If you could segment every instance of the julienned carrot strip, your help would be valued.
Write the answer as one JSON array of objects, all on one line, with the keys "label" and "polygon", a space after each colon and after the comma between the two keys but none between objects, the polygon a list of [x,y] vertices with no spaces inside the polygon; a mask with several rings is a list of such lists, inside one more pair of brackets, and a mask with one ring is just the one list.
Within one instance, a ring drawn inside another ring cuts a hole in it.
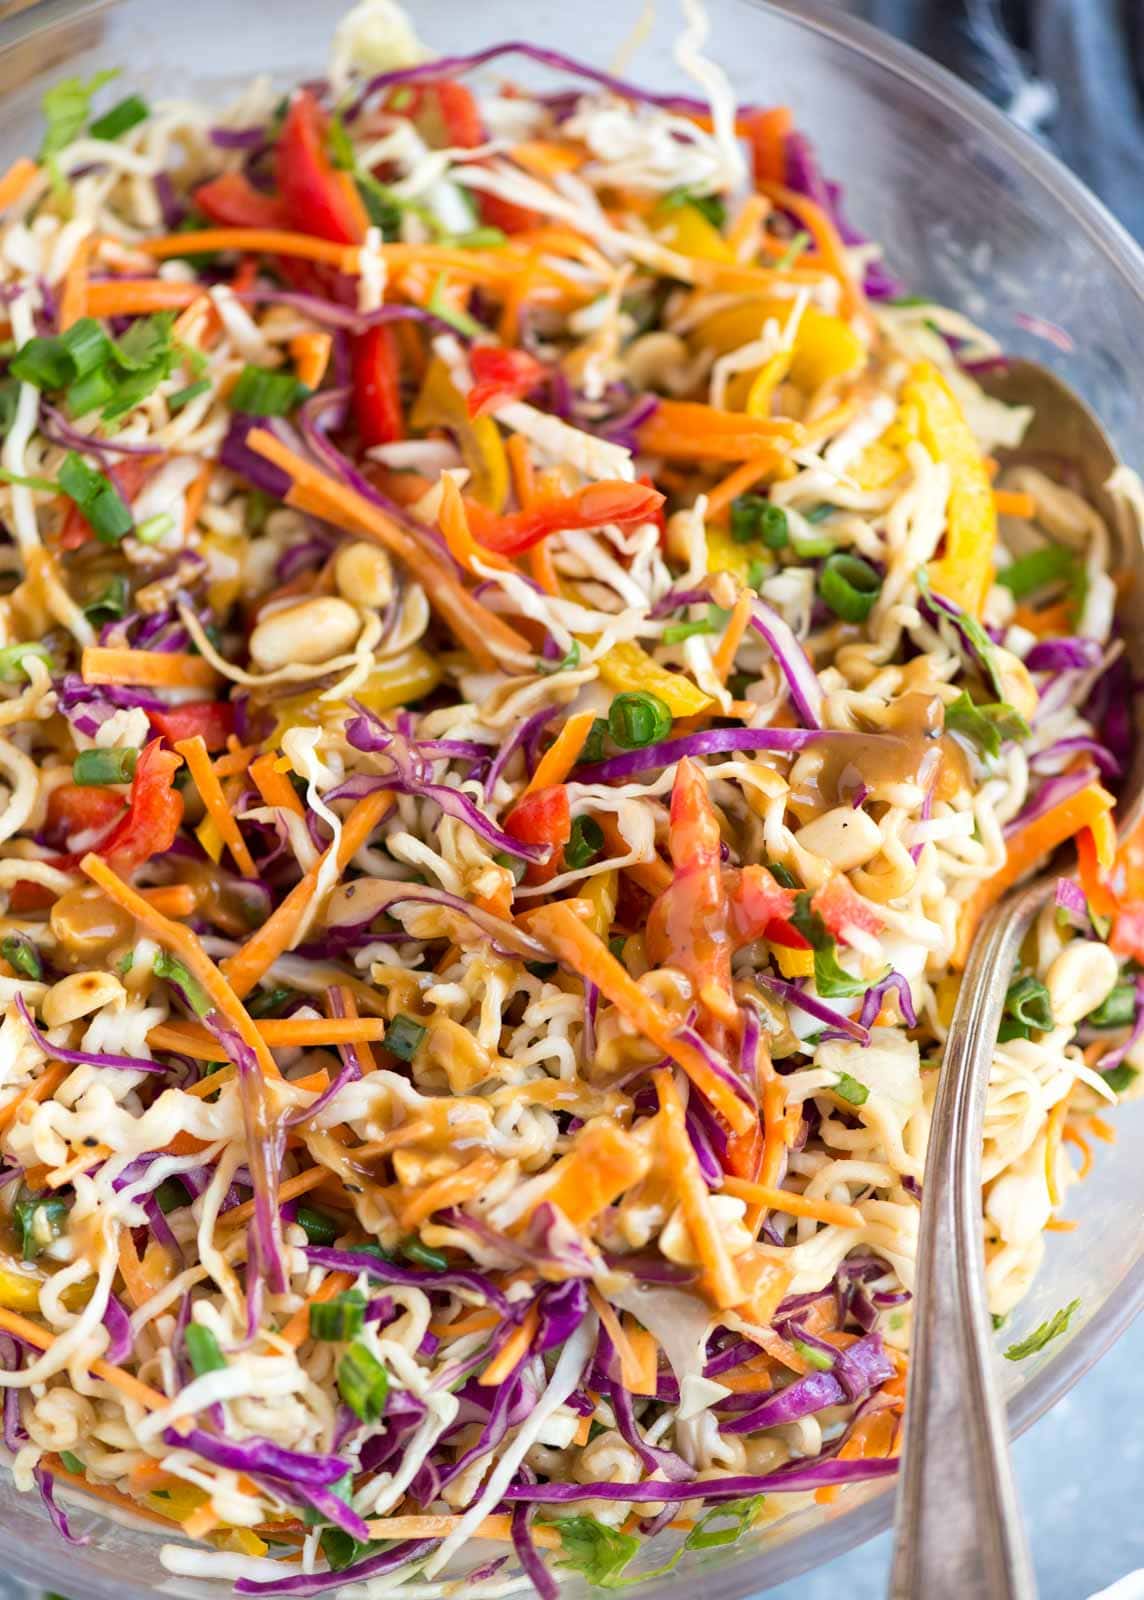
[{"label": "julienned carrot strip", "polygon": [[[428,1514],[390,1517],[371,1520],[368,1525],[372,1539],[399,1540],[445,1537],[460,1525],[461,1515]],[[472,1533],[471,1538],[500,1542],[511,1541],[511,1518],[506,1514],[492,1514],[479,1523]],[[561,1548],[562,1542],[559,1530],[553,1527],[536,1524],[530,1530],[531,1539],[541,1548],[556,1549]]]},{"label": "julienned carrot strip", "polygon": [[786,140],[793,128],[792,112],[786,105],[760,109],[744,115],[740,120],[752,150],[753,173],[756,183],[771,182],[782,183],[786,176]]},{"label": "julienned carrot strip", "polygon": [[93,244],[93,238],[89,235],[80,241],[76,247],[65,277],[59,301],[58,324],[61,334],[86,314],[87,304],[88,262]]},{"label": "julienned carrot strip", "polygon": [[441,501],[438,521],[440,529],[450,552],[459,565],[474,576],[479,576],[477,561],[505,570],[511,568],[511,562],[505,557],[480,545],[472,534],[463,500],[455,480],[447,474],[441,478]]},{"label": "julienned carrot strip", "polygon": [[488,1151],[482,1152],[458,1171],[437,1179],[413,1194],[400,1213],[402,1227],[412,1229],[436,1211],[454,1205],[459,1205],[480,1195],[499,1169],[500,1162]]},{"label": "julienned carrot strip", "polygon": [[137,1310],[151,1297],[154,1288],[145,1275],[130,1229],[124,1228],[120,1233],[118,1244],[118,1265],[129,1299]]},{"label": "julienned carrot strip", "polygon": [[219,1526],[221,1519],[208,1502],[193,1510],[180,1524],[182,1532],[189,1539],[200,1540],[204,1539]]},{"label": "julienned carrot strip", "polygon": [[[89,1369],[93,1375],[117,1388],[123,1394],[148,1410],[162,1410],[171,1403],[170,1398],[149,1386],[129,1373],[100,1359],[90,1362]],[[19,1314],[0,1306],[0,1328],[41,1351],[49,1350],[58,1336]],[[173,1426],[184,1433],[191,1425],[189,1418],[175,1420]]]},{"label": "julienned carrot strip", "polygon": [[584,153],[568,143],[535,139],[518,142],[507,151],[509,159],[534,176],[545,178],[551,178],[576,170],[583,165],[585,158]]},{"label": "julienned carrot strip", "polygon": [[448,1321],[430,1321],[429,1330],[437,1337],[449,1342],[471,1333],[488,1331],[500,1324],[501,1316],[499,1311],[475,1311]]},{"label": "julienned carrot strip", "polygon": [[[1093,1156],[1091,1147],[1083,1135],[1076,1129],[1066,1123],[1062,1130],[1062,1139],[1066,1142],[1073,1144],[1081,1151],[1081,1164],[1076,1175],[1082,1180],[1088,1176],[1093,1164]],[[1099,1045],[1104,1048],[1102,1041]]]},{"label": "julienned carrot strip", "polygon": [[81,860],[81,870],[116,903],[143,924],[155,939],[176,954],[203,988],[213,1005],[231,1024],[254,1054],[264,1077],[278,1079],[281,1075],[266,1043],[223,974],[206,953],[193,930],[156,912],[140,894],[122,881],[107,863],[90,852]]},{"label": "julienned carrot strip", "polygon": [[219,676],[209,662],[200,656],[178,652],[166,653],[115,647],[88,646],[84,649],[81,660],[81,673],[86,683],[97,685],[125,685],[186,688],[214,688]]},{"label": "julienned carrot strip", "polygon": [[204,739],[200,734],[191,738],[175,742],[175,749],[183,756],[202,801],[243,876],[249,879],[257,877],[257,869],[211,763]]},{"label": "julienned carrot strip", "polygon": [[751,194],[746,198],[726,236],[727,246],[737,260],[747,260],[757,252],[760,239],[760,230],[771,207],[765,198],[757,194]]},{"label": "julienned carrot strip", "polygon": [[822,1200],[727,1175],[723,1181],[723,1191],[735,1197],[766,1208],[783,1211],[791,1215],[811,1218],[832,1225],[851,1228],[864,1226],[864,1216],[855,1206]]},{"label": "julienned carrot strip", "polygon": [[311,390],[318,388],[328,367],[332,351],[332,336],[325,332],[304,332],[296,335],[289,341],[289,351],[298,381]]},{"label": "julienned carrot strip", "polygon": [[349,275],[357,275],[360,270],[360,252],[358,247],[341,245],[310,235],[275,229],[239,228],[217,228],[146,238],[133,243],[132,248],[156,259],[183,256],[190,251],[209,253],[224,251],[234,251],[295,257],[328,264]]},{"label": "julienned carrot strip", "polygon": [[156,279],[110,279],[88,284],[86,297],[87,313],[94,317],[147,314],[167,310],[184,310],[204,297],[199,284]]},{"label": "julienned carrot strip", "polygon": [[23,1106],[38,1103],[51,1096],[72,1070],[71,1064],[60,1062],[51,1062],[37,1078],[20,1089],[0,1110],[0,1133],[6,1131],[16,1119]]},{"label": "julienned carrot strip", "polygon": [[1008,491],[994,489],[992,494],[996,513],[1026,520],[1032,520],[1036,513],[1036,499],[1031,493],[1019,491]]},{"label": "julienned carrot strip", "polygon": [[[663,893],[673,882],[672,868],[660,857],[656,856],[653,860],[629,865],[622,869],[634,882],[654,897]],[[620,855],[628,854],[631,847],[621,833],[613,814],[599,815],[597,820],[604,834],[605,844],[610,852]]]},{"label": "julienned carrot strip", "polygon": [[558,1160],[550,1171],[550,1182],[539,1194],[536,1203],[554,1205],[577,1227],[588,1227],[610,1205],[647,1174],[649,1159],[645,1147],[615,1123],[598,1119],[584,1129],[573,1148]]},{"label": "julienned carrot strip", "polygon": [[612,1306],[594,1285],[589,1290],[589,1299],[613,1345],[620,1365],[621,1382],[634,1393],[644,1393],[639,1387],[644,1377],[641,1361],[632,1346],[624,1327]]},{"label": "julienned carrot strip", "polygon": [[639,1376],[630,1386],[633,1393],[646,1396],[655,1396],[658,1382],[658,1345],[650,1331],[637,1325],[629,1314],[624,1314],[623,1325]]},{"label": "julienned carrot strip", "polygon": [[222,779],[238,776],[246,772],[251,764],[255,746],[237,746],[216,757],[211,764],[216,777]]},{"label": "julienned carrot strip", "polygon": [[[386,1025],[382,1018],[306,1018],[260,1019],[253,1024],[268,1048],[318,1048],[349,1044],[379,1042],[383,1039]],[[154,1048],[168,1050],[202,1060],[219,1060],[221,1052],[220,1046],[209,1030],[189,1021],[176,1020],[158,1024],[149,1031],[148,1042]]]},{"label": "julienned carrot strip", "polygon": [[712,489],[707,497],[707,521],[720,521],[734,500],[751,489],[759,481],[773,470],[773,460],[768,455],[755,460],[748,460],[735,468]]},{"label": "julienned carrot strip", "polygon": [[843,243],[835,225],[823,208],[807,197],[779,183],[764,180],[758,184],[759,189],[784,210],[797,219],[811,236],[818,254],[827,268],[837,279],[841,287],[843,313],[850,315],[858,313],[867,316],[864,295],[850,268]]},{"label": "julienned carrot strip", "polygon": [[18,158],[0,179],[0,212],[18,201],[39,174],[39,168],[35,162],[28,157]]},{"label": "julienned carrot strip", "polygon": [[712,657],[713,669],[721,682],[726,682],[752,614],[753,594],[745,587],[739,595],[723,636]]},{"label": "julienned carrot strip", "polygon": [[595,720],[595,713],[589,710],[573,714],[568,718],[556,739],[540,760],[523,793],[522,798],[532,792],[564,782],[575,766]]},{"label": "julienned carrot strip", "polygon": [[506,1341],[497,1354],[477,1379],[478,1385],[490,1387],[497,1386],[507,1378],[530,1349],[539,1324],[539,1312],[534,1302],[529,1307],[521,1324]]},{"label": "julienned carrot strip", "polygon": [[559,580],[554,566],[547,538],[542,538],[527,553],[529,567],[532,577],[546,593],[555,597],[560,597]]},{"label": "julienned carrot strip", "polygon": [[1114,808],[1114,798],[1099,783],[1093,782],[1075,792],[1019,830],[1008,839],[1006,860],[991,877],[983,881],[964,904],[959,919],[957,944],[951,959],[954,970],[964,968],[976,929],[986,911],[1016,882],[1051,854],[1058,846],[1098,821]]},{"label": "julienned carrot strip", "polygon": [[510,469],[515,495],[521,509],[525,508],[535,495],[535,470],[532,462],[529,442],[522,435],[514,434],[504,443]]},{"label": "julienned carrot strip", "polygon": [[757,1114],[713,1071],[702,1051],[678,1034],[670,1015],[638,985],[607,947],[576,914],[567,902],[558,902],[527,913],[519,921],[566,966],[597,985],[604,997],[619,1008],[639,1034],[649,1039],[678,1064],[735,1132],[744,1133],[754,1126]]},{"label": "julienned carrot strip", "polygon": [[[314,896],[322,869],[330,855],[331,846],[307,873],[255,934],[237,951],[221,963],[221,971],[240,1000],[255,986],[274,961],[289,948]],[[389,791],[377,791],[358,800],[343,822],[335,857],[340,873],[395,803]]]},{"label": "julienned carrot strip", "polygon": [[173,884],[143,889],[141,893],[151,906],[167,917],[182,918],[190,916],[196,908],[197,902],[194,890],[187,884]]},{"label": "julienned carrot strip", "polygon": [[1057,1157],[1060,1147],[1064,1124],[1068,1114],[1068,1101],[1066,1096],[1054,1105],[1047,1120],[1045,1155],[1045,1166],[1046,1184],[1050,1203],[1054,1208],[1061,1202],[1057,1177]]},{"label": "julienned carrot strip", "polygon": [[290,811],[300,818],[305,818],[305,810],[299,797],[284,773],[278,771],[275,756],[271,751],[260,756],[252,762],[249,771],[262,799],[267,806]]},{"label": "julienned carrot strip", "polygon": [[801,424],[784,418],[755,417],[692,401],[661,400],[654,414],[639,428],[639,441],[642,452],[684,460],[768,460],[772,467],[784,460],[791,447],[802,442],[805,431]]},{"label": "julienned carrot strip", "polygon": [[1012,623],[1025,629],[1040,638],[1046,638],[1058,635],[1067,635],[1073,631],[1072,616],[1074,611],[1070,601],[1063,601],[1039,610],[1023,602],[1017,606],[1011,619]]},{"label": "julienned carrot strip", "polygon": [[[331,1175],[326,1168],[317,1166],[282,1182],[278,1187],[276,1199],[280,1205],[311,1191]],[[255,1206],[253,1201],[247,1201],[223,1213],[218,1220],[227,1227],[235,1227],[248,1221],[254,1216]]]},{"label": "julienned carrot strip", "polygon": [[703,1286],[714,1304],[721,1309],[737,1305],[744,1299],[743,1287],[711,1208],[710,1196],[686,1129],[685,1111],[670,1069],[661,1067],[652,1074],[659,1102],[659,1117],[663,1132],[663,1144],[672,1178],[678,1187],[684,1220],[694,1248],[704,1267]]},{"label": "julienned carrot strip", "polygon": [[354,1275],[336,1271],[329,1274],[322,1282],[318,1290],[291,1317],[281,1330],[279,1336],[293,1348],[298,1348],[309,1336],[309,1310],[312,1305],[325,1303],[353,1286]]},{"label": "julienned carrot strip", "polygon": [[430,601],[466,647],[484,665],[492,667],[496,659],[489,645],[496,643],[504,651],[532,656],[528,642],[502,619],[482,606],[442,564],[437,556],[365,498],[316,469],[264,429],[253,429],[247,438],[248,447],[289,474],[293,484],[286,501],[300,509],[315,512],[345,530],[366,535],[398,557],[421,582]]},{"label": "julienned carrot strip", "polygon": [[215,462],[206,461],[186,491],[183,524],[184,534],[189,534],[198,522],[210,483],[215,471]]}]

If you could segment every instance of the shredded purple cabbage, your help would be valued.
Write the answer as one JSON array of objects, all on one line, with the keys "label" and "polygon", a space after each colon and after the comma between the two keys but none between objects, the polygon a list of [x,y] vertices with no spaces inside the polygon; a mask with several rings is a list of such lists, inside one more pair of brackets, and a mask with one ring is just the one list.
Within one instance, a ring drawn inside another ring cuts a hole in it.
[{"label": "shredded purple cabbage", "polygon": [[33,1476],[56,1532],[70,1544],[77,1546],[86,1546],[91,1542],[90,1535],[77,1535],[72,1532],[67,1515],[55,1500],[54,1488],[55,1478],[41,1466],[37,1465],[33,1470]]}]

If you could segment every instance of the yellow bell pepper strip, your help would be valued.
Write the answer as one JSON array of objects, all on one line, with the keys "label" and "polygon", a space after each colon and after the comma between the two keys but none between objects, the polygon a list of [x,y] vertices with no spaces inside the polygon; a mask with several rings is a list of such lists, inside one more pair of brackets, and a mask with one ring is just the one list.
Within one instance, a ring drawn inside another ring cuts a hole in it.
[{"label": "yellow bell pepper strip", "polygon": [[903,411],[915,413],[917,435],[935,460],[950,468],[951,482],[944,553],[928,565],[933,588],[979,619],[992,579],[997,520],[991,484],[983,458],[957,400],[943,375],[929,362],[916,363],[901,391]]},{"label": "yellow bell pepper strip", "polygon": [[664,202],[657,207],[649,220],[659,242],[676,253],[689,258],[734,264],[736,258],[728,243],[717,229],[695,205],[687,203],[678,204]]},{"label": "yellow bell pepper strip", "polygon": [[508,463],[498,428],[490,416],[470,417],[466,400],[453,383],[448,368],[442,360],[435,358],[430,363],[410,414],[410,423],[416,429],[447,428],[455,437],[471,476],[471,492],[479,502],[493,512],[500,512],[505,504],[509,487]]},{"label": "yellow bell pepper strip", "polygon": [[[832,379],[846,376],[860,369],[866,358],[863,342],[844,319],[808,304],[804,309],[789,353],[790,378],[798,388],[811,391]],[[793,301],[769,296],[757,296],[720,309],[702,321],[691,339],[696,346],[713,350],[721,356],[759,338],[768,319],[784,327],[792,313]]]},{"label": "yellow bell pepper strip", "polygon": [[668,670],[657,663],[634,641],[622,641],[611,648],[597,662],[600,678],[607,686],[618,692],[634,692],[643,691],[656,695],[667,704],[674,717],[691,717],[706,711],[713,703],[710,697],[685,676]]},{"label": "yellow bell pepper strip", "polygon": [[706,568],[709,573],[729,572],[744,589],[749,583],[752,567],[761,561],[769,568],[773,564],[774,556],[759,540],[740,542],[733,540],[726,528],[708,526],[707,531],[707,553]]},{"label": "yellow bell pepper strip", "polygon": [[975,931],[984,915],[1011,886],[1041,863],[1057,847],[1084,829],[1101,828],[1103,818],[1114,808],[1114,797],[1098,783],[1092,782],[1070,795],[1014,833],[1008,840],[1006,861],[992,876],[980,884],[963,906],[959,920],[957,943],[950,961],[955,970],[962,970],[968,957]]}]

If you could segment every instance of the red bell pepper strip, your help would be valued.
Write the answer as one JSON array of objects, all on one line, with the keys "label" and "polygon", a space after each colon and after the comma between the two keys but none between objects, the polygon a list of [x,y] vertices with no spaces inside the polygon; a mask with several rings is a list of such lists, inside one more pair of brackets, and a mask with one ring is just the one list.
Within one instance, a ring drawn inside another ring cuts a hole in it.
[{"label": "red bell pepper strip", "polygon": [[78,848],[90,848],[93,841],[102,839],[111,827],[125,816],[127,808],[122,794],[106,786],[84,786],[66,783],[52,790],[47,803],[43,837],[54,847],[68,851],[78,836],[85,836]]},{"label": "red bell pepper strip", "polygon": [[477,345],[471,351],[470,362],[473,384],[466,397],[469,416],[474,418],[495,410],[499,405],[522,398],[531,392],[545,376],[544,366],[525,351],[490,345]]},{"label": "red bell pepper strip", "polygon": [[879,916],[864,903],[841,874],[835,874],[822,888],[815,892],[810,903],[812,911],[818,914],[826,928],[837,938],[843,936],[843,930],[849,926],[877,935],[882,932],[884,924]]},{"label": "red bell pepper strip", "polygon": [[[106,472],[123,499],[129,506],[139,493],[147,479],[158,464],[160,459],[158,455],[151,457],[128,457],[109,467]],[[70,500],[57,540],[59,548],[63,550],[76,550],[94,538],[94,530],[76,504]]]},{"label": "red bell pepper strip", "polygon": [[182,796],[173,784],[174,774],[182,763],[181,757],[163,748],[161,739],[155,739],[144,748],[137,761],[127,812],[100,847],[99,854],[113,862],[119,871],[128,871],[171,847],[181,824],[184,808]]},{"label": "red bell pepper strip", "polygon": [[179,740],[202,736],[209,751],[223,749],[234,728],[234,707],[230,702],[222,701],[189,702],[181,706],[147,713],[152,728],[173,744]]},{"label": "red bell pepper strip", "polygon": [[354,340],[352,350],[352,380],[351,403],[362,447],[367,448],[403,438],[405,433],[400,396],[398,351],[394,330],[387,325],[371,327]]},{"label": "red bell pepper strip", "polygon": [[641,485],[617,481],[592,484],[572,495],[539,498],[523,510],[498,517],[475,503],[466,502],[471,531],[480,544],[503,555],[514,556],[534,546],[551,533],[567,529],[588,529],[610,524],[629,526],[652,520],[665,497],[658,491]]},{"label": "red bell pepper strip", "polygon": [[193,192],[194,204],[209,220],[221,226],[278,229],[290,227],[290,221],[282,200],[258,190],[241,172],[229,172],[198,186]]},{"label": "red bell pepper strip", "polygon": [[[434,146],[472,149],[486,142],[488,136],[476,102],[469,89],[459,81],[445,79],[422,84],[412,107],[412,115],[427,142]],[[475,191],[481,222],[511,234],[537,227],[544,220],[535,211],[493,194]]]},{"label": "red bell pepper strip", "polygon": [[808,942],[787,920],[794,907],[797,891],[781,887],[766,867],[753,863],[740,870],[729,870],[724,873],[730,909],[730,929],[736,949],[763,937],[797,948],[809,947]]},{"label": "red bell pepper strip", "polygon": [[291,101],[278,143],[276,164],[278,188],[288,223],[296,230],[347,245],[359,244],[364,238],[370,222],[351,175],[334,167],[327,153],[328,119],[309,90],[300,90]]},{"label": "red bell pepper strip", "polygon": [[525,796],[504,819],[504,830],[522,843],[550,845],[551,853],[546,862],[530,864],[524,876],[529,884],[547,883],[560,869],[563,847],[571,837],[571,814],[567,788],[563,783],[536,790]]}]

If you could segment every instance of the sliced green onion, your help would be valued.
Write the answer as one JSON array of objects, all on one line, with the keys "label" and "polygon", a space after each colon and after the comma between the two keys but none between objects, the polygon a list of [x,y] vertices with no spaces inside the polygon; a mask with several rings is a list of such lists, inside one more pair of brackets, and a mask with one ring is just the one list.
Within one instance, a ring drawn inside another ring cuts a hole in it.
[{"label": "sliced green onion", "polygon": [[576,870],[587,866],[599,856],[605,844],[604,834],[598,822],[591,815],[580,815],[572,819],[570,836],[564,847],[564,862],[567,867]]},{"label": "sliced green onion", "polygon": [[438,276],[427,305],[428,310],[466,337],[473,338],[487,336],[487,329],[467,312],[450,304],[445,296],[446,275],[443,273]]},{"label": "sliced green onion", "polygon": [[831,555],[836,549],[835,541],[826,534],[812,534],[801,537],[792,533],[791,547],[797,557],[803,560],[812,560]]},{"label": "sliced green onion", "polygon": [[485,248],[499,248],[507,243],[507,235],[499,228],[492,226],[481,226],[462,233],[443,236],[438,243],[454,248],[480,249]]},{"label": "sliced green onion", "polygon": [[78,418],[105,407],[117,392],[116,384],[108,369],[98,368],[86,374],[68,387],[65,396],[66,409],[71,417]]},{"label": "sliced green onion", "polygon": [[1125,1063],[1121,1063],[1102,1075],[1105,1083],[1114,1093],[1121,1094],[1127,1091],[1135,1081],[1138,1075],[1138,1069],[1132,1067]]},{"label": "sliced green onion", "polygon": [[733,501],[730,510],[730,530],[734,542],[743,543],[760,540],[769,548],[777,550],[785,546],[789,538],[788,520],[786,511],[759,494],[744,494]]},{"label": "sliced green onion", "polygon": [[175,414],[201,395],[210,391],[212,387],[211,380],[203,378],[167,396],[166,402],[169,413]]},{"label": "sliced green onion", "polygon": [[0,436],[6,436],[14,422],[19,401],[20,389],[19,383],[12,379],[4,379],[0,384]]},{"label": "sliced green onion", "polygon": [[150,114],[150,108],[140,96],[132,93],[90,124],[89,133],[92,137],[103,140],[113,140],[145,120]]},{"label": "sliced green onion", "polygon": [[246,1004],[247,1013],[254,1018],[263,1018],[270,1015],[291,998],[293,991],[286,986],[277,986],[270,989],[259,989]]},{"label": "sliced green onion", "polygon": [[581,657],[581,648],[578,640],[573,640],[571,647],[564,657],[560,660],[555,662],[539,657],[536,663],[537,671],[544,675],[550,675],[567,670],[573,670],[579,666]]},{"label": "sliced green onion", "polygon": [[61,1462],[68,1471],[78,1475],[83,1475],[85,1471],[84,1463],[70,1451],[63,1450],[59,1452]]},{"label": "sliced green onion", "polygon": [[59,487],[77,506],[102,542],[117,543],[134,525],[130,510],[109,478],[87,465],[74,450],[66,457],[59,474]]},{"label": "sliced green onion", "polygon": [[772,270],[785,270],[794,265],[811,243],[810,235],[806,232],[800,230],[791,239],[784,254],[774,262]]},{"label": "sliced green onion", "polygon": [[1005,997],[1002,1019],[998,1034],[998,1042],[1004,1043],[1017,1038],[1029,1038],[1033,1031],[1044,1032],[1052,1030],[1053,1022],[1049,991],[1040,980],[1027,974],[1010,985]]},{"label": "sliced green onion", "polygon": [[609,724],[606,718],[596,717],[592,724],[580,754],[580,761],[585,764],[594,763],[603,759],[605,752],[605,741],[609,732]]},{"label": "sliced green onion", "polygon": [[13,644],[0,649],[0,682],[11,684],[27,679],[30,675],[24,665],[25,658],[34,657],[42,661],[48,670],[54,670],[55,664],[53,657],[42,643],[34,641]]},{"label": "sliced green onion", "polygon": [[146,519],[134,528],[134,538],[145,544],[156,544],[175,528],[176,524],[175,518],[171,513],[159,512]]},{"label": "sliced green onion", "polygon": [[1062,545],[1048,544],[1014,561],[996,573],[996,583],[1008,588],[1018,602],[1051,584],[1071,577],[1079,561],[1074,551]]},{"label": "sliced green onion", "polygon": [[836,508],[829,503],[823,502],[803,514],[805,520],[813,525],[821,523],[828,519],[833,513]]},{"label": "sliced green onion", "polygon": [[748,587],[757,592],[761,589],[762,584],[774,569],[772,565],[760,559],[756,559],[751,562],[748,570],[747,583]]},{"label": "sliced green onion", "polygon": [[40,981],[43,977],[43,965],[39,952],[34,944],[27,936],[20,934],[11,934],[0,940],[0,953],[13,969],[34,981]]},{"label": "sliced green onion", "polygon": [[730,617],[730,610],[712,604],[707,607],[707,615],[704,619],[670,624],[663,629],[662,640],[665,644],[675,644],[694,636],[710,635],[720,632],[726,625]]},{"label": "sliced green onion", "polygon": [[4,469],[0,469],[0,482],[54,494],[59,492],[59,483],[37,476],[20,475],[12,473]]},{"label": "sliced green onion", "polygon": [[338,1223],[326,1213],[311,1207],[299,1205],[295,1213],[295,1220],[305,1233],[310,1244],[328,1246],[334,1243],[341,1229]]},{"label": "sliced green onion", "polygon": [[385,1048],[407,1062],[411,1062],[427,1033],[427,1028],[404,1014],[398,1014],[387,1026],[383,1041]]},{"label": "sliced green onion", "polygon": [[12,358],[9,365],[10,374],[21,381],[29,383],[43,391],[59,390],[76,376],[73,359],[61,340],[57,338],[34,337],[26,342]]},{"label": "sliced green onion", "polygon": [[204,1325],[192,1322],[187,1327],[184,1335],[189,1360],[197,1378],[210,1372],[226,1369],[227,1363],[214,1333]]},{"label": "sliced green onion", "polygon": [[342,1357],[337,1369],[337,1383],[342,1399],[361,1421],[375,1422],[384,1413],[388,1392],[388,1376],[385,1368],[364,1344],[358,1342],[351,1345]]},{"label": "sliced green onion", "polygon": [[820,1371],[831,1371],[834,1365],[834,1359],[825,1352],[803,1340],[795,1338],[792,1342],[792,1346],[808,1365]]},{"label": "sliced green onion", "polygon": [[268,416],[286,416],[310,391],[290,373],[269,370],[248,364],[243,369],[229,396],[229,403],[233,410],[251,415]]},{"label": "sliced green onion", "polygon": [[354,175],[354,182],[371,224],[379,229],[385,241],[394,241],[400,237],[403,212],[407,209],[420,214],[422,208],[415,204],[403,202],[386,186],[378,181],[371,173],[359,169]]},{"label": "sliced green onion", "polygon": [[23,1261],[36,1260],[64,1231],[70,1206],[68,1201],[62,1196],[29,1192],[22,1183],[12,1210],[12,1222],[21,1245]]},{"label": "sliced green onion", "polygon": [[166,1215],[178,1210],[186,1208],[190,1203],[190,1195],[178,1177],[169,1177],[157,1186],[154,1192],[156,1201],[162,1213]]},{"label": "sliced green onion", "polygon": [[784,888],[797,890],[801,887],[796,877],[786,865],[780,862],[767,862],[767,867],[773,877]]},{"label": "sliced green onion", "polygon": [[182,962],[161,948],[152,961],[152,971],[155,977],[171,982],[182,992],[190,1009],[200,1018],[207,1015],[213,1008],[213,1003],[203,987]]},{"label": "sliced green onion", "polygon": [[60,337],[58,342],[70,357],[73,369],[69,376],[73,381],[107,365],[114,355],[114,344],[100,322],[90,317],[82,317],[70,326]]},{"label": "sliced green onion", "polygon": [[326,1560],[330,1571],[336,1573],[342,1571],[351,1565],[370,1548],[356,1539],[344,1530],[331,1525],[323,1528],[319,1541],[322,1553]]},{"label": "sliced green onion", "polygon": [[111,580],[106,588],[84,607],[84,614],[95,626],[121,618],[125,615],[130,599],[130,590],[127,578],[121,574],[117,574]]},{"label": "sliced green onion", "polygon": [[415,1236],[411,1236],[401,1242],[400,1249],[402,1254],[412,1262],[433,1271],[445,1271],[448,1266],[448,1260],[444,1254],[424,1244]]},{"label": "sliced green onion", "polygon": [[1134,983],[1121,981],[1112,990],[1103,1002],[1087,1016],[1086,1021],[1092,1026],[1100,1028],[1111,1028],[1131,1025],[1136,1015],[1136,996]]},{"label": "sliced green onion", "polygon": [[512,874],[514,885],[519,884],[523,879],[527,870],[527,864],[522,858],[511,855],[507,852],[499,851],[494,853],[493,858],[494,862],[507,870]]},{"label": "sliced green onion", "polygon": [[673,720],[670,708],[661,698],[647,691],[624,692],[613,699],[609,712],[608,725],[612,739],[623,749],[645,748],[667,737],[671,730]]},{"label": "sliced green onion", "polygon": [[840,1071],[838,1075],[838,1081],[833,1085],[834,1091],[839,1097],[856,1106],[865,1104],[869,1095],[869,1090],[867,1086],[846,1072]]},{"label": "sliced green onion", "polygon": [[366,1300],[359,1290],[351,1289],[324,1303],[311,1303],[309,1310],[309,1331],[312,1338],[327,1341],[348,1341],[356,1337],[364,1325]]},{"label": "sliced green onion", "polygon": [[128,782],[134,777],[138,753],[135,749],[90,749],[81,752],[74,758],[72,771],[73,783],[82,786],[93,786]]},{"label": "sliced green onion", "polygon": [[882,579],[874,568],[862,558],[848,553],[835,553],[826,562],[819,577],[819,592],[825,604],[842,620],[850,622],[861,622],[869,615],[881,591]]}]

